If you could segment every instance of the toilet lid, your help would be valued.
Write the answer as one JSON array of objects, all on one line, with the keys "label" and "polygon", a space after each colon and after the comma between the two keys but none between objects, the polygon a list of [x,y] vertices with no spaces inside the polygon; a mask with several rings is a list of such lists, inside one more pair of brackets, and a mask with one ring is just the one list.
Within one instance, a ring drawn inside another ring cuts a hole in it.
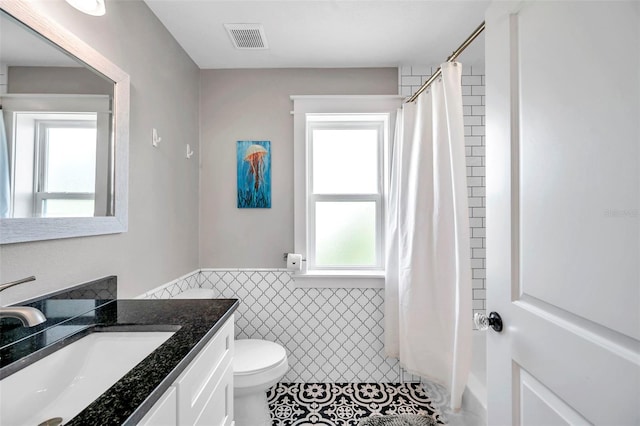
[{"label": "toilet lid", "polygon": [[286,353],[283,347],[273,342],[255,339],[244,339],[235,341],[235,351],[233,361],[233,370],[235,375],[239,375],[254,374],[273,367],[279,364],[286,359]]}]

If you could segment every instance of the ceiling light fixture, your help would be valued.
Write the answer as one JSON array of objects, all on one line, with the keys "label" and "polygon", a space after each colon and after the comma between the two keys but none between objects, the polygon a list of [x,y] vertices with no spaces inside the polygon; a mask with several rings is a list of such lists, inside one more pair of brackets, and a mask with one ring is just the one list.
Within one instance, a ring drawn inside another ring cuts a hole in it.
[{"label": "ceiling light fixture", "polygon": [[84,13],[94,16],[101,16],[106,13],[105,0],[66,0],[66,2],[78,10]]}]

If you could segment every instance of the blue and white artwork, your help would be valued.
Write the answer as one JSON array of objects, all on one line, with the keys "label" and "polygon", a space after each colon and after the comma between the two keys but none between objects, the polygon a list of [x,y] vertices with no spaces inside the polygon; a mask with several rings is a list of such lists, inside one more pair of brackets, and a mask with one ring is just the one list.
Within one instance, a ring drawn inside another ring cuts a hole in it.
[{"label": "blue and white artwork", "polygon": [[271,154],[270,141],[237,141],[237,208],[271,208]]}]

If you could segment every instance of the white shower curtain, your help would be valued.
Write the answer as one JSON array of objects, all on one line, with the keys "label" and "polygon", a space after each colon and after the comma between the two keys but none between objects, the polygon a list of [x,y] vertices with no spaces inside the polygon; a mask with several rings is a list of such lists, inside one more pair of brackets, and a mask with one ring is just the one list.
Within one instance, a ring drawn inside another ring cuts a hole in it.
[{"label": "white shower curtain", "polygon": [[469,373],[471,358],[471,278],[469,228],[461,80],[461,64],[445,62],[442,66],[442,78],[432,84],[428,91],[419,96],[415,104],[406,104],[398,112],[392,160],[388,208],[385,307],[385,344],[387,355],[399,359],[401,364],[407,371],[446,386],[451,394],[451,409],[458,410]]},{"label": "white shower curtain", "polygon": [[8,218],[11,210],[10,199],[9,162],[7,138],[5,129],[3,111],[0,107],[0,218]]}]

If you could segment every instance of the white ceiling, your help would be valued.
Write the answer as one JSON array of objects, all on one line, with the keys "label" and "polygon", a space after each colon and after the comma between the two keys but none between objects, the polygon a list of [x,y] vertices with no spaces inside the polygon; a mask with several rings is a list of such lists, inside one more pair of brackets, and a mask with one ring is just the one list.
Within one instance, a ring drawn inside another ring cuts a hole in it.
[{"label": "white ceiling", "polygon": [[[203,69],[240,68],[335,67],[394,67],[404,65],[429,65],[442,63],[482,21],[489,0],[310,0],[144,0],[199,67]],[[263,23],[269,50],[235,50],[224,27],[224,23]],[[481,35],[458,60],[467,64],[481,64],[484,60],[484,39]]]}]

